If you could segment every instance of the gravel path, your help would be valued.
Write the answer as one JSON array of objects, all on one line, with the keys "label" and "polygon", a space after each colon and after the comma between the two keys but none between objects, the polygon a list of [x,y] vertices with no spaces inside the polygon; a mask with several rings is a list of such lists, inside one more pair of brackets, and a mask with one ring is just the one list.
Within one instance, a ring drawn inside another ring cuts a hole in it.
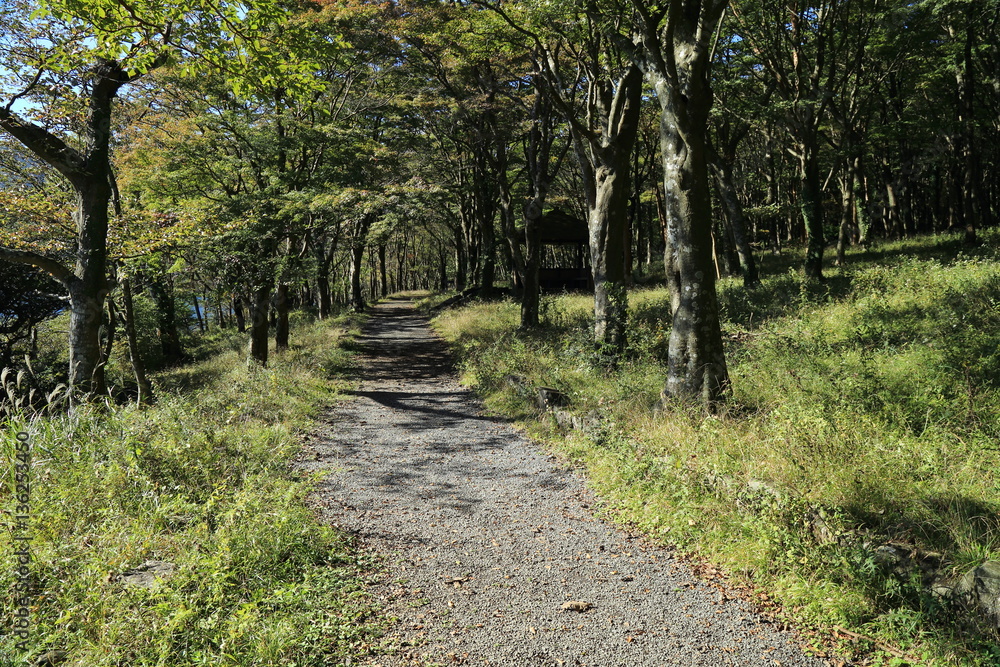
[{"label": "gravel path", "polygon": [[[822,665],[826,662],[805,655],[792,638],[725,592],[698,581],[671,554],[594,517],[592,496],[581,478],[505,422],[485,416],[476,397],[457,383],[446,349],[407,301],[378,305],[361,335],[363,372],[357,395],[328,414],[307,467],[332,470],[317,497],[331,522],[358,535],[364,548],[386,556],[387,576],[371,590],[389,615],[399,618],[391,631],[396,653],[372,659],[371,665],[467,664],[516,666],[569,665],[620,667],[664,665]],[[562,608],[570,601],[582,602],[583,611]]]}]

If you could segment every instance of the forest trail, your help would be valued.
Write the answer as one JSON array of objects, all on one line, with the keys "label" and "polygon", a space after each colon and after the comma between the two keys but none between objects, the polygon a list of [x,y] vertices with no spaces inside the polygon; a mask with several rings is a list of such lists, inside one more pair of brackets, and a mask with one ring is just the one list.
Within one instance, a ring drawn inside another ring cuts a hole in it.
[{"label": "forest trail", "polygon": [[[373,657],[368,665],[484,664],[509,666],[576,665],[611,667],[675,665],[820,666],[827,662],[804,654],[792,638],[727,591],[697,580],[670,552],[594,517],[595,500],[581,478],[507,423],[484,415],[480,401],[456,381],[447,349],[408,301],[394,301],[378,305],[363,330],[360,385],[354,397],[328,412],[304,467],[331,471],[316,496],[330,522],[357,535],[364,549],[384,556],[386,575],[370,592],[397,622],[390,630],[390,640],[399,647],[393,655]],[[582,611],[562,608],[570,601],[584,602]]]}]

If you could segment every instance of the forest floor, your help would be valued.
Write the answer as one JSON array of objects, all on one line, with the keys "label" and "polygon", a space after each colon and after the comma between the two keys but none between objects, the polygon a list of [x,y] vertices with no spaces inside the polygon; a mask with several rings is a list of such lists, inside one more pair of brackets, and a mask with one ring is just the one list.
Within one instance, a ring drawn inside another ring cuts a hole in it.
[{"label": "forest floor", "polygon": [[315,495],[328,522],[357,536],[361,549],[380,555],[384,570],[369,592],[395,622],[389,627],[385,653],[371,657],[368,664],[381,666],[444,664],[636,666],[651,665],[822,665],[828,663],[807,653],[798,637],[747,603],[741,590],[727,588],[721,578],[696,579],[687,561],[600,518],[600,504],[579,474],[503,420],[487,416],[476,396],[458,383],[447,348],[409,301],[397,300],[376,306],[358,341],[361,377],[354,398],[330,410],[304,457],[303,467],[329,473]]}]

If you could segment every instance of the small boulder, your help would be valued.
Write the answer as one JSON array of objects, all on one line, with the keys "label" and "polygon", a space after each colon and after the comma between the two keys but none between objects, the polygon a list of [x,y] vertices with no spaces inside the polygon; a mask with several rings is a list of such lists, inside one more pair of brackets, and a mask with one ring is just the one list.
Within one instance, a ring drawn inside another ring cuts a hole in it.
[{"label": "small boulder", "polygon": [[143,563],[137,567],[126,571],[121,574],[119,580],[126,586],[148,588],[152,588],[155,584],[157,580],[169,578],[174,572],[177,567],[172,563],[164,561],[151,560]]},{"label": "small boulder", "polygon": [[54,667],[68,661],[69,654],[65,651],[59,650],[52,650],[44,653],[37,657],[32,663],[33,667]]},{"label": "small boulder", "polygon": [[947,584],[939,584],[934,587],[935,592],[959,601],[967,607],[976,610],[981,616],[986,618],[993,628],[1000,629],[1000,561],[986,561],[981,565],[960,578],[951,586]]},{"label": "small boulder", "polygon": [[586,433],[595,432],[601,428],[603,419],[599,412],[593,411],[582,416],[573,416],[572,423],[572,428]]},{"label": "small boulder", "polygon": [[573,429],[575,417],[569,411],[557,408],[552,410],[552,415],[560,429],[565,430]]},{"label": "small boulder", "polygon": [[822,510],[818,510],[811,513],[809,517],[809,526],[816,542],[821,545],[830,544],[837,542],[837,536],[827,522]]},{"label": "small boulder", "polygon": [[505,376],[505,381],[508,386],[519,392],[521,392],[528,388],[528,380],[524,376],[511,373]]}]

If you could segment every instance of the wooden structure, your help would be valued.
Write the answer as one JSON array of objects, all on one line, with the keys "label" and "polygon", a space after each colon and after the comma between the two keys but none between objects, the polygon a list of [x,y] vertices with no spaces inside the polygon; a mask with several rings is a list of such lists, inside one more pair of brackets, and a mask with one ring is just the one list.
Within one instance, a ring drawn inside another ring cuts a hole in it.
[{"label": "wooden structure", "polygon": [[554,209],[543,215],[539,222],[539,240],[541,244],[541,266],[539,272],[540,288],[544,291],[593,291],[594,287],[588,252],[589,232],[586,222],[558,209]]}]

